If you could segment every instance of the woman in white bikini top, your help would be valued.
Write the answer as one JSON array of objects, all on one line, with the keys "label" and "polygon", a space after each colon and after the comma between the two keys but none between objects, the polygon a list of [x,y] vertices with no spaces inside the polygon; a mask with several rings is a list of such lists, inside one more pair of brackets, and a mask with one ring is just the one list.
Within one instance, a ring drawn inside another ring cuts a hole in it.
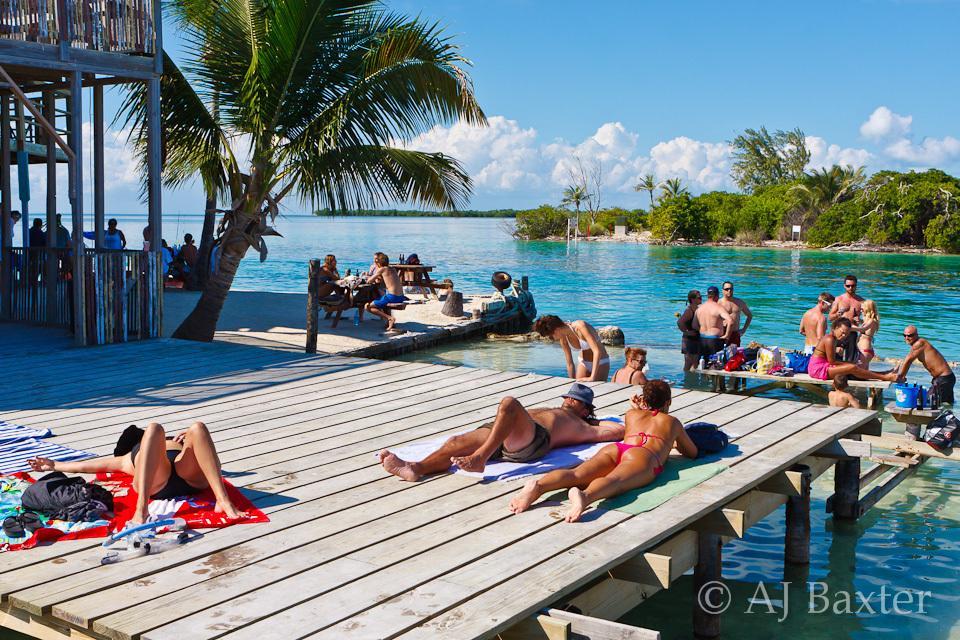
[{"label": "woman in white bikini top", "polygon": [[[589,324],[581,320],[566,323],[554,315],[543,315],[534,323],[534,330],[544,337],[549,337],[560,342],[565,355],[568,376],[582,381],[606,381],[610,371],[610,359],[595,329]],[[575,364],[571,353],[575,350],[580,351]]]}]

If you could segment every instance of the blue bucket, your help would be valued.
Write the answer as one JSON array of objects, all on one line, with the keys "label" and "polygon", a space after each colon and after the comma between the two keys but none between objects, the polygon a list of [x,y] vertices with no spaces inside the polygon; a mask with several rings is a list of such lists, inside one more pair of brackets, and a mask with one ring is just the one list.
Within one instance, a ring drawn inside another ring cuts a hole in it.
[{"label": "blue bucket", "polygon": [[916,408],[917,404],[918,395],[920,392],[920,387],[899,384],[894,386],[895,395],[896,399],[895,403],[897,407],[904,408]]}]

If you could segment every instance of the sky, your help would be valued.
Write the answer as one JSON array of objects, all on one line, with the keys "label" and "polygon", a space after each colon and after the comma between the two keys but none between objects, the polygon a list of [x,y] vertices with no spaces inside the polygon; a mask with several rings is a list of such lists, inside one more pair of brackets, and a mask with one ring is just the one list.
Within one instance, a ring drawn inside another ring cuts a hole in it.
[{"label": "sky", "polygon": [[[470,209],[519,208],[559,202],[578,158],[588,168],[603,167],[603,206],[643,207],[648,195],[632,190],[641,175],[653,173],[659,181],[679,176],[692,192],[735,188],[728,175],[731,163],[729,141],[746,128],[803,129],[812,155],[810,169],[837,164],[864,165],[868,171],[938,167],[960,176],[960,83],[955,82],[960,46],[955,27],[960,21],[960,2],[952,0],[860,0],[787,2],[603,0],[589,3],[572,0],[386,0],[387,9],[441,24],[466,57],[478,100],[489,120],[486,128],[456,124],[435,127],[404,143],[411,148],[443,152],[463,162],[474,182]],[[137,175],[122,129],[108,135],[108,212],[143,211]],[[201,210],[204,196],[196,184],[164,193],[164,212],[191,213]],[[180,58],[184,47],[170,24],[165,30],[166,46]],[[42,194],[42,175],[32,177]],[[115,96],[108,99],[108,110],[118,102]]]}]

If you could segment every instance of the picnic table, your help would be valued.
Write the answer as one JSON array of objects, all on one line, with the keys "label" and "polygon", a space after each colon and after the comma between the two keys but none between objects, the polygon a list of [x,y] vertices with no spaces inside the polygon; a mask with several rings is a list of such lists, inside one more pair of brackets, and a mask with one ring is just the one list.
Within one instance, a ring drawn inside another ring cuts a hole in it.
[{"label": "picnic table", "polygon": [[431,279],[430,273],[436,267],[429,265],[421,265],[391,264],[390,266],[398,272],[405,287],[419,287],[422,289],[429,289],[435,296],[437,289],[453,289],[453,284],[449,280],[443,281],[439,281]]},{"label": "picnic table", "polygon": [[335,314],[331,327],[335,329],[344,311],[356,307],[358,314],[362,314],[363,309],[368,302],[375,300],[378,296],[378,287],[374,284],[363,283],[358,280],[342,280],[337,281],[337,285],[344,291],[344,295],[337,302],[321,300],[319,305],[324,308],[325,314],[324,319],[328,319]]},{"label": "picnic table", "polygon": [[[710,376],[713,382],[713,391],[722,393],[727,391],[725,379],[730,377],[734,382],[732,390],[736,390],[739,382],[743,383],[743,392],[747,395],[754,395],[770,389],[780,387],[788,389],[797,387],[811,392],[821,397],[827,398],[828,390],[823,387],[832,387],[832,380],[822,380],[814,378],[806,374],[795,374],[791,376],[780,376],[744,371],[727,371],[719,369],[698,369],[693,370],[698,374]],[[890,386],[891,382],[883,381],[850,379],[848,383],[851,388],[865,388],[867,392],[867,407],[871,409],[879,405],[882,400],[884,390]],[[745,385],[747,380],[755,380],[764,381],[762,385],[748,389]]]}]

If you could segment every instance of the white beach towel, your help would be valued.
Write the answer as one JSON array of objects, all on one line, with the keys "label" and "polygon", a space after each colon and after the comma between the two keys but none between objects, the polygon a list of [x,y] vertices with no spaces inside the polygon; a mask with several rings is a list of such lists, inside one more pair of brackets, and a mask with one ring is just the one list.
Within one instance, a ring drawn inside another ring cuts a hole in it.
[{"label": "white beach towel", "polygon": [[46,428],[39,430],[13,424],[0,420],[0,445],[7,444],[33,438],[45,438],[52,435],[52,431]]},{"label": "white beach towel", "polygon": [[[539,474],[543,474],[556,469],[569,468],[579,465],[594,455],[609,442],[584,444],[554,449],[541,459],[526,463],[517,463],[501,461],[488,461],[483,472],[470,472],[462,470],[455,466],[450,467],[451,472],[489,480],[516,480]],[[411,443],[389,449],[403,460],[419,461],[440,447],[450,436],[430,440]],[[603,417],[599,420],[622,422],[620,417]]]}]

